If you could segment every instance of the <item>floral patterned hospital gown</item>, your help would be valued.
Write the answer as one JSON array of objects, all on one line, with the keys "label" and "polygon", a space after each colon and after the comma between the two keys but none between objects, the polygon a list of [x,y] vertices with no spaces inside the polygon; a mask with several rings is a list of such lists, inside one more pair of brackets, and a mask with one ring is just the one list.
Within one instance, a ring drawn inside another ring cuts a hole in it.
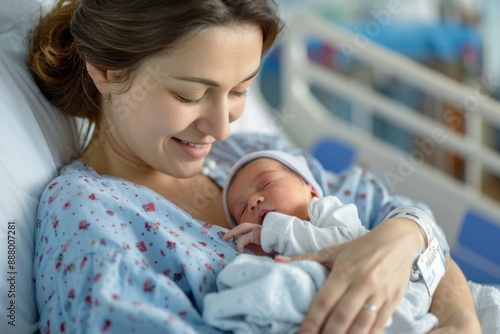
[{"label": "floral patterned hospital gown", "polygon": [[[61,170],[61,174],[47,186],[40,200],[37,216],[34,278],[41,333],[211,333],[220,331],[205,324],[201,318],[204,295],[215,290],[215,278],[222,268],[237,255],[234,244],[221,239],[226,229],[209,225],[197,220],[150,189],[116,177],[100,175],[80,161],[76,160]],[[358,167],[354,167],[339,175],[324,171],[314,159],[309,159],[310,166],[326,195],[336,195],[344,202],[357,204],[361,221],[368,228],[372,228],[397,206],[417,204],[404,198],[389,196],[384,186],[369,172]],[[260,134],[240,134],[215,144],[202,170],[222,186],[230,166],[243,155],[255,150],[272,149],[286,150],[293,153],[304,153],[271,136]],[[446,241],[442,238],[442,246],[447,248]]]}]

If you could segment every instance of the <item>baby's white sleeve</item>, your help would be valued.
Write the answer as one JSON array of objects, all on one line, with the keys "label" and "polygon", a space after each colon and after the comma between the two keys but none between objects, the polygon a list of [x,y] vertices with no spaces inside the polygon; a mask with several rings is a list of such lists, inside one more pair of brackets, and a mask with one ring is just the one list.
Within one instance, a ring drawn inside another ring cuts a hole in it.
[{"label": "baby's white sleeve", "polygon": [[344,231],[349,240],[355,239],[367,233],[368,231],[362,224],[359,218],[357,207],[353,204],[344,204],[337,196],[326,196],[321,198],[313,198],[309,206],[309,216],[312,222],[316,227],[321,228],[337,227]]},{"label": "baby's white sleeve", "polygon": [[[338,214],[326,215],[325,219],[331,222],[322,222],[320,226],[316,225],[317,217],[312,217],[311,222],[305,221],[298,218],[275,212],[271,212],[267,214],[264,220],[261,235],[261,246],[264,251],[269,252],[275,252],[287,256],[295,256],[309,253],[334,244],[352,240],[354,236],[360,236],[362,232],[360,229],[362,227],[357,218],[357,211],[351,207],[347,207],[341,203],[342,205],[333,210],[326,210],[334,206],[326,204],[316,210],[312,207],[319,201],[315,201],[309,206],[310,212],[319,213],[323,211],[327,213],[336,213]],[[356,225],[351,221],[355,218]],[[353,226],[354,224],[354,233],[352,232]],[[345,218],[346,222],[342,222]]]}]

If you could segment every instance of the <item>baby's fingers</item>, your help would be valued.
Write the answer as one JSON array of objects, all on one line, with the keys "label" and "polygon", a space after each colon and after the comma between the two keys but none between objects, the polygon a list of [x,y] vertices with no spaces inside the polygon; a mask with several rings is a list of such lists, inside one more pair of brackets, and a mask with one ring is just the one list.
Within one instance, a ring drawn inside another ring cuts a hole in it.
[{"label": "baby's fingers", "polygon": [[242,253],[247,245],[251,243],[253,243],[252,240],[252,234],[245,234],[237,238],[236,245],[237,251],[240,253]]},{"label": "baby's fingers", "polygon": [[243,223],[228,231],[223,237],[223,239],[227,241],[234,237],[238,237],[243,234],[245,234],[252,230],[255,224],[247,223]]},{"label": "baby's fingers", "polygon": [[239,236],[238,235],[237,242],[237,251],[242,252],[245,247],[249,244],[261,245],[260,238],[261,231],[262,229],[260,225],[253,224],[249,224],[252,225],[252,229],[246,233]]}]

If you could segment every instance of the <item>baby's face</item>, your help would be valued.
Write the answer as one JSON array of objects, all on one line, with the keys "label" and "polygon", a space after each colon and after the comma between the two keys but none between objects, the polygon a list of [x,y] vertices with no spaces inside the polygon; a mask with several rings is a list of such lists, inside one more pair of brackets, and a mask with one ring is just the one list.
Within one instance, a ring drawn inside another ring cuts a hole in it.
[{"label": "baby's face", "polygon": [[317,196],[316,191],[299,176],[276,160],[265,158],[261,158],[253,161],[243,167],[235,176],[228,192],[228,207],[231,214],[238,224],[246,222],[257,224],[262,224],[266,214],[270,212],[279,212],[285,214],[292,215],[304,220],[308,220],[308,206],[312,197]]}]

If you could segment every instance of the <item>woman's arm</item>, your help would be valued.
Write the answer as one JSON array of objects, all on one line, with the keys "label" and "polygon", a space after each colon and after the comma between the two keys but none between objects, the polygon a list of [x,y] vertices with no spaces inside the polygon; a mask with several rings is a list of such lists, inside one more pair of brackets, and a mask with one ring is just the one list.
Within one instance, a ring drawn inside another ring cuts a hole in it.
[{"label": "woman's arm", "polygon": [[433,300],[430,311],[439,318],[440,329],[430,332],[433,334],[456,333],[481,333],[481,327],[476,312],[472,295],[466,280],[461,270],[455,262],[450,257],[450,265],[444,277],[434,293]]},{"label": "woman's arm", "polygon": [[[422,244],[413,221],[398,218],[387,220],[378,225],[372,232],[351,242],[336,246],[332,246],[316,252],[292,258],[291,260],[309,259],[318,261],[333,270],[315,298],[303,323],[300,333],[348,333],[352,331],[358,333],[381,333],[388,319],[399,304],[406,290],[414,255]],[[446,274],[436,289],[430,310],[440,319],[440,329],[431,334],[457,333],[481,333],[471,294],[464,276],[458,266],[452,260]],[[371,312],[362,307],[366,304],[373,304],[378,308],[377,312]],[[278,261],[289,261],[289,259],[277,258]]]}]

